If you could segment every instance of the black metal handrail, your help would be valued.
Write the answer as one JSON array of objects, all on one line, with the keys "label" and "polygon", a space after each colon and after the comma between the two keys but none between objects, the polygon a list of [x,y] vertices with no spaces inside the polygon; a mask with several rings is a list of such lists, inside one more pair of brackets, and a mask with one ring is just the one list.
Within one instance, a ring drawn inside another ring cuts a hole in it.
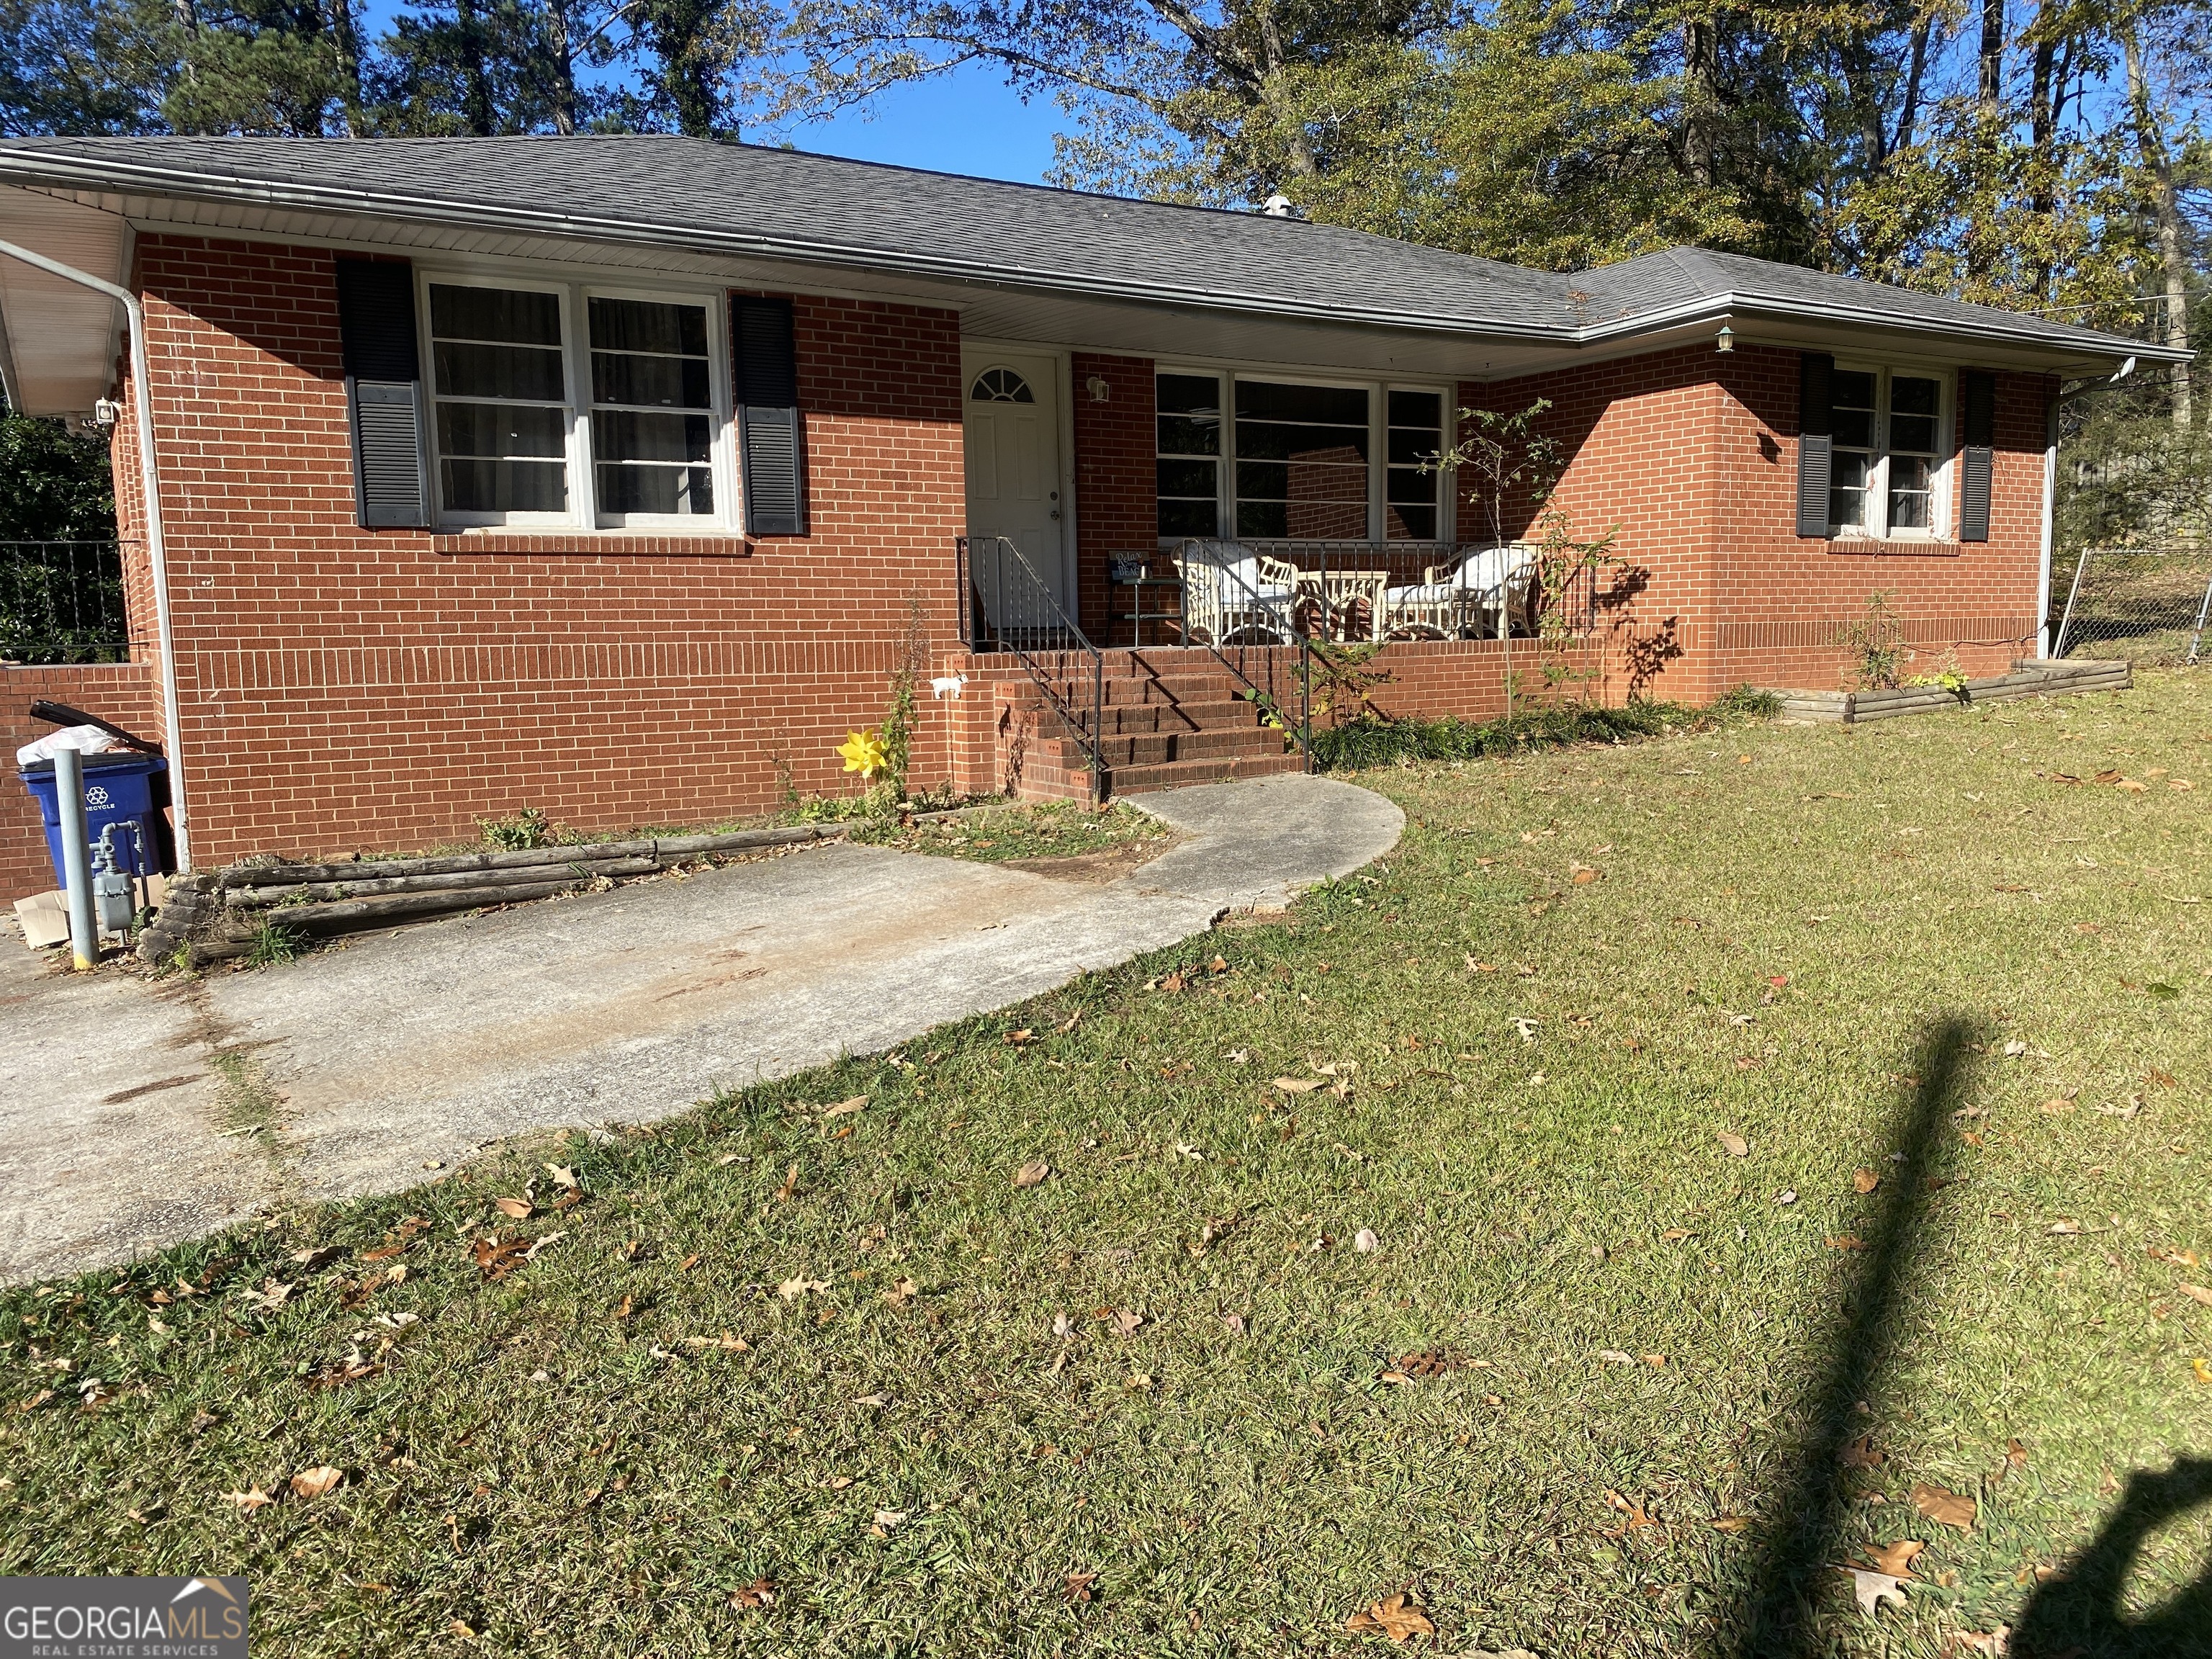
[{"label": "black metal handrail", "polygon": [[[1188,550],[1176,560],[1183,573],[1180,589],[1181,630],[1184,642],[1206,647],[1245,688],[1243,695],[1264,714],[1279,723],[1296,741],[1308,772],[1312,769],[1310,698],[1310,638],[1296,626],[1295,596],[1264,593],[1244,580],[1232,564],[1204,560]],[[1279,649],[1294,645],[1300,654],[1292,677],[1297,700],[1296,728],[1289,726]],[[1223,592],[1200,598],[1206,625],[1194,626],[1191,611],[1192,566],[1205,564],[1204,581],[1218,582]],[[1247,665],[1248,652],[1257,648],[1262,678],[1255,678]]]},{"label": "black metal handrail", "polygon": [[40,665],[127,661],[132,644],[125,597],[121,541],[0,541],[0,661]]},{"label": "black metal handrail", "polygon": [[[957,559],[963,643],[972,652],[1006,651],[1016,656],[1075,737],[1087,760],[1094,805],[1103,805],[1108,779],[1103,749],[1103,653],[1085,635],[1012,542],[1001,535],[957,538]],[[1042,659],[1050,653],[1081,658],[1089,670],[1090,699],[1087,711],[1073,688],[1075,676],[1066,676],[1070,689],[1063,690],[1060,675],[1049,672]]]}]

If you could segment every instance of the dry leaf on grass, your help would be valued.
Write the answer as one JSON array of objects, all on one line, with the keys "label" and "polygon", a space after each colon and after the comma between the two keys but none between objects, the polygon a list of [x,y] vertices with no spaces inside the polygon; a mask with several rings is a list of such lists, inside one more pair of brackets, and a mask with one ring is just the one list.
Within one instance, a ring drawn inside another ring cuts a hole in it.
[{"label": "dry leaf on grass", "polygon": [[311,1500],[323,1497],[343,1484],[345,1476],[341,1469],[331,1466],[321,1466],[294,1474],[289,1483],[291,1492],[300,1498]]},{"label": "dry leaf on grass", "polygon": [[1093,1598],[1093,1588],[1099,1576],[1096,1571],[1091,1572],[1070,1572],[1063,1575],[1063,1598],[1070,1604],[1091,1601]]},{"label": "dry leaf on grass", "polygon": [[2212,1290],[2206,1287],[2184,1283],[2178,1287],[2184,1295],[2203,1304],[2212,1307]]},{"label": "dry leaf on grass", "polygon": [[810,1293],[820,1293],[827,1291],[830,1287],[828,1284],[818,1279],[799,1277],[782,1281],[779,1286],[779,1294],[784,1300],[792,1300]]},{"label": "dry leaf on grass", "polygon": [[1611,1489],[1607,1489],[1604,1495],[1607,1506],[1622,1514],[1623,1519],[1620,1528],[1601,1534],[1607,1538],[1621,1538],[1644,1528],[1658,1525],[1641,1504]]},{"label": "dry leaf on grass", "polygon": [[544,1166],[556,1185],[565,1189],[576,1190],[580,1188],[580,1182],[571,1167],[550,1164]]},{"label": "dry leaf on grass", "polygon": [[739,1610],[751,1610],[771,1607],[775,1603],[776,1593],[773,1582],[763,1575],[749,1584],[738,1587],[732,1591],[729,1599],[732,1606]]},{"label": "dry leaf on grass", "polygon": [[1044,1160],[1039,1159],[1024,1163],[1014,1174],[1012,1183],[1017,1189],[1036,1187],[1044,1182],[1052,1172],[1050,1165]]},{"label": "dry leaf on grass", "polygon": [[1353,1243],[1356,1251],[1362,1254],[1371,1253],[1379,1249],[1379,1238],[1370,1229],[1362,1228],[1355,1235]]},{"label": "dry leaf on grass", "polygon": [[1837,1569],[1852,1577],[1855,1596],[1862,1610],[1870,1615],[1876,1613],[1883,1599],[1894,1600],[1901,1606],[1905,1602],[1905,1582],[1896,1576],[1856,1568],[1844,1567]]},{"label": "dry leaf on grass", "polygon": [[1911,1569],[1915,1558],[1925,1549],[1925,1544],[1922,1540],[1901,1540],[1879,1548],[1870,1548],[1866,1554],[1866,1560],[1877,1571],[1902,1578],[1911,1578],[1916,1577]]},{"label": "dry leaf on grass", "polygon": [[1953,1492],[1939,1485],[1923,1482],[1914,1485],[1910,1494],[1911,1502],[1925,1518],[1963,1530],[1972,1531],[1976,1521],[1977,1505],[1975,1498]]},{"label": "dry leaf on grass", "polygon": [[821,1115],[824,1119],[837,1117],[858,1113],[866,1106],[870,1097],[866,1096],[858,1096],[848,1098],[823,1109]]},{"label": "dry leaf on grass", "polygon": [[1435,1628],[1420,1603],[1410,1595],[1401,1593],[1377,1601],[1366,1609],[1346,1619],[1346,1628],[1352,1632],[1386,1635],[1395,1643],[1403,1643],[1417,1635],[1434,1635]]},{"label": "dry leaf on grass", "polygon": [[1748,1142],[1741,1136],[1733,1132],[1720,1132],[1717,1138],[1726,1152],[1733,1157],[1741,1158],[1747,1157],[1749,1150]]},{"label": "dry leaf on grass", "polygon": [[535,1206],[527,1197],[501,1197],[495,1200],[495,1206],[503,1214],[514,1219],[527,1219],[535,1212]]},{"label": "dry leaf on grass", "polygon": [[1119,1334],[1125,1337],[1133,1335],[1146,1322],[1143,1315],[1133,1310],[1125,1309],[1114,1312],[1111,1316],[1112,1322]]},{"label": "dry leaf on grass", "polygon": [[277,1501],[264,1492],[257,1486],[243,1492],[231,1492],[222,1494],[222,1500],[235,1505],[243,1512],[249,1513]]},{"label": "dry leaf on grass", "polygon": [[1273,1086],[1284,1092],[1295,1095],[1311,1091],[1322,1086],[1322,1080],[1318,1079],[1300,1079],[1287,1077],[1278,1077],[1273,1080]]},{"label": "dry leaf on grass", "polygon": [[1753,1524],[1752,1517],[1738,1515],[1725,1515],[1714,1518],[1710,1523],[1713,1529],[1726,1534],[1738,1534],[1747,1530]]},{"label": "dry leaf on grass", "polygon": [[919,1293],[919,1285],[910,1278],[901,1278],[893,1287],[881,1293],[881,1299],[889,1305],[895,1308],[903,1307]]},{"label": "dry leaf on grass", "polygon": [[1885,1462],[1885,1455],[1874,1447],[1871,1434],[1849,1443],[1838,1453],[1839,1465],[1848,1468],[1869,1469],[1879,1467]]},{"label": "dry leaf on grass", "polygon": [[794,1162],[789,1165],[783,1182],[774,1195],[778,1201],[788,1201],[794,1194],[798,1186],[799,1170],[798,1164]]},{"label": "dry leaf on grass", "polygon": [[1862,1168],[1855,1171],[1852,1185],[1856,1192],[1863,1194],[1873,1193],[1880,1186],[1881,1176],[1875,1170]]}]

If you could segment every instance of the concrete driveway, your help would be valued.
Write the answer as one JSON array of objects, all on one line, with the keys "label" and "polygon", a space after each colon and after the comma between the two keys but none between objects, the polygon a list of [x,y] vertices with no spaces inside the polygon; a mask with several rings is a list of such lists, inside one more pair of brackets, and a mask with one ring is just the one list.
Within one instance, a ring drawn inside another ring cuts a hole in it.
[{"label": "concrete driveway", "polygon": [[425,1160],[458,1161],[501,1136],[562,1127],[648,1121],[686,1109],[712,1093],[899,1044],[938,1024],[1013,1003],[1205,930],[1226,910],[1284,905],[1299,888],[1360,868],[1393,847],[1404,824],[1398,808],[1369,792],[1325,779],[1287,775],[1133,799],[1185,837],[1161,857],[1109,884],[837,843],[771,860],[369,936],[279,968],[173,981],[59,975],[18,945],[0,945],[0,1280],[21,1280],[111,1264],[241,1218],[273,1202],[393,1190],[422,1179]]}]

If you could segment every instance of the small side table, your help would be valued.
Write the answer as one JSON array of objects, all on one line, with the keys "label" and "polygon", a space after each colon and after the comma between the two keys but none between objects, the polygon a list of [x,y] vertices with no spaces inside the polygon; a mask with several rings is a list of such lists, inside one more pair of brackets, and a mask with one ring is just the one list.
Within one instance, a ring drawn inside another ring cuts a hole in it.
[{"label": "small side table", "polygon": [[[1130,647],[1143,647],[1146,623],[1153,624],[1153,644],[1182,643],[1182,580],[1177,574],[1153,574],[1151,562],[1135,562],[1127,556],[1113,556],[1121,570],[1109,565],[1109,617],[1116,635],[1121,623],[1129,624]],[[1171,641],[1163,636],[1167,627],[1171,625],[1176,637]],[[1125,574],[1132,567],[1136,574]]]}]

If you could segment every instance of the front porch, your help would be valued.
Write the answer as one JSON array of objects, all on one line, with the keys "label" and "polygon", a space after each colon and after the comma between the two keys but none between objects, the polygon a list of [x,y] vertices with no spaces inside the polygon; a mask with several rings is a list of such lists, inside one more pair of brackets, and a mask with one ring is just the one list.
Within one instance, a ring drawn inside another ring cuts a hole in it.
[{"label": "front porch", "polygon": [[1540,549],[1533,544],[1186,538],[1154,553],[1112,556],[1109,592],[1127,596],[1103,618],[1113,631],[1103,642],[1062,607],[1048,580],[1008,537],[968,537],[957,542],[962,653],[940,668],[945,681],[977,682],[975,713],[957,720],[952,750],[961,785],[1036,798],[1092,799],[1304,769],[1304,741],[1317,717],[1345,718],[1345,708],[1327,708],[1328,673],[1316,647],[1361,646],[1376,707],[1394,714],[1474,716],[1504,707],[1516,640],[1525,653],[1547,630],[1554,644],[1588,635],[1596,613],[1595,572],[1581,569],[1553,595],[1544,592]]}]

